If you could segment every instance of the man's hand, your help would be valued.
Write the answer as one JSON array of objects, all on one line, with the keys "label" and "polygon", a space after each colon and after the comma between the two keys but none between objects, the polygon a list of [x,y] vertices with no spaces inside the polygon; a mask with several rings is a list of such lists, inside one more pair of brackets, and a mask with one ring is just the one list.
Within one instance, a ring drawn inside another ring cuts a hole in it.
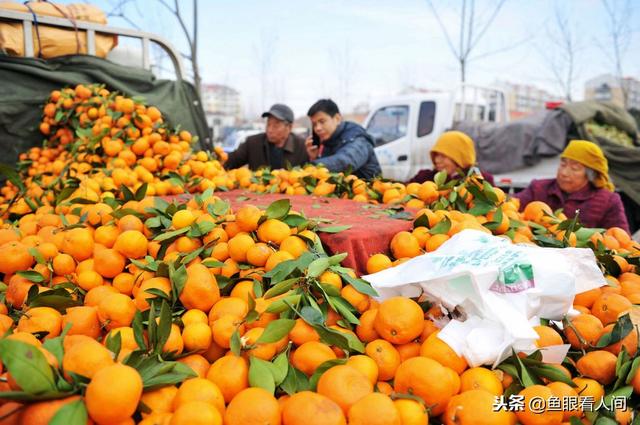
[{"label": "man's hand", "polygon": [[312,161],[318,158],[319,154],[319,150],[318,146],[313,145],[313,140],[311,136],[306,139],[305,144],[308,156],[310,161]]}]

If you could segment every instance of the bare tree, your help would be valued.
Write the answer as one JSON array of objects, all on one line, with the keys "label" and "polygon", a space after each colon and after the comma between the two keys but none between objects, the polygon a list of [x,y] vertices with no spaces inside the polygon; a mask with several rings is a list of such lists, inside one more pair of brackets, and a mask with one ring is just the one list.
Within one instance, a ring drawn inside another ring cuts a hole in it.
[{"label": "bare tree", "polygon": [[[473,61],[510,50],[529,41],[529,37],[524,38],[509,45],[490,51],[478,54],[474,56],[472,55],[477,49],[480,42],[487,33],[495,20],[506,1],[507,0],[498,0],[493,7],[484,11],[479,13],[477,9],[475,0],[461,0],[460,22],[457,42],[449,32],[434,4],[432,0],[427,0],[433,14],[441,30],[444,35],[448,46],[451,52],[455,57],[460,67],[460,82],[466,82],[469,63]],[[488,16],[485,20],[482,18]]]},{"label": "bare tree", "polygon": [[350,98],[352,85],[354,78],[354,74],[356,65],[352,55],[349,42],[347,41],[341,48],[329,49],[329,56],[332,63],[338,84],[338,93],[344,103],[344,108],[346,112],[350,107]]},{"label": "bare tree", "polygon": [[553,24],[547,27],[548,42],[544,46],[540,48],[540,52],[547,62],[551,73],[555,82],[561,89],[564,97],[567,101],[571,101],[574,81],[577,77],[576,57],[581,47],[575,28],[569,18],[566,9],[561,9],[556,2]]},{"label": "bare tree", "polygon": [[198,0],[193,0],[193,21],[191,31],[187,26],[185,20],[182,14],[178,0],[174,0],[174,6],[169,5],[166,0],[158,0],[161,4],[175,16],[183,32],[189,47],[189,54],[182,54],[191,62],[194,82],[194,85],[199,95],[201,94],[201,77],[198,62]]},{"label": "bare tree", "polygon": [[137,6],[135,0],[118,0],[113,6],[111,11],[107,13],[107,18],[112,17],[116,17],[122,19],[134,28],[140,30],[140,26],[134,21],[130,19],[128,15],[125,12],[125,5],[131,4]]},{"label": "bare tree", "polygon": [[261,34],[259,45],[254,44],[253,48],[254,52],[254,56],[260,77],[260,110],[264,110],[266,107],[266,102],[269,95],[269,91],[272,81],[273,68],[278,38],[276,34],[272,31],[263,30]]},{"label": "bare tree", "polygon": [[601,43],[600,46],[612,63],[615,71],[615,75],[619,82],[623,95],[625,108],[627,107],[628,101],[628,95],[626,86],[623,77],[623,64],[624,56],[630,44],[633,32],[631,26],[633,11],[632,0],[601,0],[606,13],[607,25],[607,41],[605,44],[609,48],[604,48]]},{"label": "bare tree", "polygon": [[[198,63],[198,0],[192,0],[193,10],[193,18],[191,27],[190,29],[181,9],[180,4],[184,5],[184,0],[181,2],[174,0],[173,5],[169,4],[167,0],[157,0],[160,4],[174,16],[178,22],[188,45],[188,53],[182,53],[182,56],[190,62],[193,75],[194,86],[200,95],[202,81]],[[131,14],[127,13],[126,7],[130,5],[136,8],[137,15],[141,17],[145,15],[138,9],[138,2],[135,0],[118,0],[111,2],[112,10],[106,15],[109,17],[117,17],[122,19],[136,29],[141,29],[139,24],[130,18]]]}]

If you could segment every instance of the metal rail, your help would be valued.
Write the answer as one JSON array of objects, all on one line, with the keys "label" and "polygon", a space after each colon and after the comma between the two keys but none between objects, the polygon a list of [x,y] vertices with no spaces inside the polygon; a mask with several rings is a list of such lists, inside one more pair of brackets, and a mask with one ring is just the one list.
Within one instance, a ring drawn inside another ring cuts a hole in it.
[{"label": "metal rail", "polygon": [[168,55],[174,66],[177,80],[182,80],[186,74],[180,55],[170,42],[163,38],[151,33],[123,28],[112,27],[85,21],[75,21],[75,27],[68,19],[48,16],[38,15],[35,19],[33,14],[0,9],[0,20],[21,23],[23,27],[25,57],[34,57],[33,40],[33,27],[34,23],[50,26],[69,29],[73,31],[77,30],[87,32],[87,53],[95,56],[95,44],[96,34],[114,35],[139,39],[142,45],[142,68],[149,71],[151,67],[149,52],[151,42],[157,43]]}]

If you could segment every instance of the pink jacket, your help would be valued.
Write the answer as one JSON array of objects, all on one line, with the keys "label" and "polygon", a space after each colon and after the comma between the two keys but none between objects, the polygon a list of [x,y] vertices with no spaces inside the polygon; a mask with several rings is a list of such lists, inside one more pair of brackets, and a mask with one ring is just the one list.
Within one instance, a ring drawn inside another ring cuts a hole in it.
[{"label": "pink jacket", "polygon": [[521,211],[529,203],[533,201],[542,201],[546,203],[554,210],[562,208],[567,217],[573,218],[579,209],[579,222],[587,227],[600,228],[620,227],[629,232],[629,228],[623,205],[620,197],[617,193],[595,187],[591,184],[577,192],[567,194],[562,192],[555,179],[544,179],[540,180],[533,180],[527,188],[514,195],[521,200]]}]

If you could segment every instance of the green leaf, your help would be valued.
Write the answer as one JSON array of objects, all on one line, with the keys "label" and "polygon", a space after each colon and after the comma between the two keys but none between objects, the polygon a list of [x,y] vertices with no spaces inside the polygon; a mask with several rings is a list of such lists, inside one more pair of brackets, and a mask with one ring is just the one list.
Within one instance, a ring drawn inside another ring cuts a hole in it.
[{"label": "green leaf", "polygon": [[120,186],[120,191],[121,191],[124,198],[125,203],[126,202],[130,201],[135,200],[135,196],[131,190],[123,184],[123,185]]},{"label": "green leaf", "polygon": [[[55,289],[39,293],[30,298],[27,303],[29,307],[51,307],[65,314],[67,308],[82,305],[82,301],[79,299],[73,299],[71,294],[64,289],[60,288]],[[36,285],[32,286],[37,289]]]},{"label": "green leaf", "polygon": [[203,265],[209,268],[216,268],[223,267],[225,264],[222,262],[215,260],[209,259],[202,262]]},{"label": "green leaf", "polygon": [[335,310],[342,316],[350,323],[356,325],[360,323],[357,317],[355,316],[356,310],[348,301],[343,298],[339,296],[333,296],[328,298],[332,304]]},{"label": "green leaf", "polygon": [[497,368],[508,374],[513,377],[516,377],[518,373],[517,368],[512,364],[507,362],[510,360],[507,360],[497,366]]},{"label": "green leaf", "polygon": [[6,164],[0,164],[0,174],[6,177],[8,181],[9,181],[18,188],[21,193],[26,191],[26,188],[20,176],[13,168]]},{"label": "green leaf", "polygon": [[242,345],[239,333],[237,329],[233,332],[233,333],[230,339],[230,349],[234,355],[239,356],[241,352],[241,349]]},{"label": "green leaf", "polygon": [[48,400],[63,398],[69,396],[73,395],[73,392],[56,390],[37,394],[30,394],[23,391],[12,391],[0,392],[0,397],[3,401],[12,400],[22,403],[34,402]]},{"label": "green leaf", "polygon": [[309,306],[304,306],[300,311],[300,317],[306,322],[311,325],[323,325],[324,319],[321,311]]},{"label": "green leaf", "polygon": [[[156,353],[161,353],[165,344],[170,336],[172,325],[172,319],[171,310],[169,305],[166,301],[162,301],[160,310],[159,321],[157,328],[155,347]],[[152,302],[151,310],[154,310],[154,305],[157,302]],[[150,342],[153,346],[153,342],[151,342],[151,335],[150,337]]]},{"label": "green leaf", "polygon": [[414,220],[413,225],[414,228],[419,227],[429,227],[429,221],[427,215],[423,213],[418,217]]},{"label": "green leaf", "polygon": [[295,320],[289,319],[280,319],[272,321],[268,324],[261,335],[255,343],[273,343],[279,341],[286,336],[295,325]]},{"label": "green leaf", "polygon": [[28,250],[29,254],[33,256],[38,264],[46,264],[47,261],[37,249],[31,246]]},{"label": "green leaf", "polygon": [[270,204],[267,208],[265,212],[267,219],[281,219],[285,217],[289,212],[291,208],[291,204],[289,199],[280,199]]},{"label": "green leaf", "polygon": [[290,290],[296,282],[300,281],[300,278],[292,278],[280,282],[275,285],[264,293],[264,298],[267,299],[283,294]]},{"label": "green leaf", "polygon": [[97,203],[94,201],[79,197],[78,198],[74,198],[70,200],[69,201],[70,204],[92,205]]},{"label": "green leaf", "polygon": [[132,322],[132,326],[134,334],[134,338],[138,345],[141,350],[147,350],[147,344],[145,340],[143,327],[142,320],[142,316],[140,311],[137,311]]},{"label": "green leaf", "polygon": [[320,227],[316,228],[316,232],[333,233],[338,233],[349,229],[353,226],[349,225],[345,225],[341,226],[332,226]]},{"label": "green leaf", "polygon": [[148,183],[143,183],[137,190],[135,193],[134,198],[135,201],[141,201],[145,198],[147,191],[148,187]]},{"label": "green leaf", "polygon": [[593,234],[602,232],[602,229],[581,227],[574,232],[578,241],[586,241],[590,239]]},{"label": "green leaf", "polygon": [[155,216],[150,218],[145,221],[145,226],[149,228],[154,228],[161,227],[162,223],[160,218],[159,216]]},{"label": "green leaf", "polygon": [[632,322],[629,314],[628,313],[618,318],[611,332],[609,333],[605,333],[599,340],[596,346],[598,348],[602,348],[618,342],[625,338],[628,334],[634,330],[634,326]]},{"label": "green leaf", "polygon": [[88,420],[88,413],[84,402],[82,399],[78,399],[67,404],[58,410],[49,423],[49,425],[85,425]]},{"label": "green leaf", "polygon": [[[632,361],[628,360],[616,368],[616,376],[617,378],[614,384],[613,389],[615,390],[621,387],[624,383],[629,374],[632,367]],[[617,359],[620,360],[620,357]]]},{"label": "green leaf", "polygon": [[275,381],[267,362],[261,359],[252,356],[250,357],[249,376],[249,383],[251,387],[259,387],[264,389],[272,394],[275,392]]},{"label": "green leaf", "polygon": [[607,273],[615,277],[620,275],[621,271],[620,267],[616,261],[614,260],[612,255],[608,254],[604,254],[602,255],[596,255],[597,259],[606,269]]},{"label": "green leaf", "polygon": [[617,421],[609,417],[600,415],[598,418],[595,422],[594,425],[618,425]]},{"label": "green leaf", "polygon": [[45,280],[43,275],[38,272],[30,270],[28,271],[20,271],[16,272],[16,274],[32,282],[36,283],[40,283],[44,281]]},{"label": "green leaf", "polygon": [[190,378],[197,377],[197,374],[188,366],[182,363],[174,361],[165,361],[155,356],[144,360],[142,368],[145,372],[140,374],[143,380],[143,389],[147,391],[170,385],[176,385]]},{"label": "green leaf", "polygon": [[628,375],[627,374],[627,379],[625,380],[625,384],[630,384],[633,379],[640,368],[640,356],[634,359]]},{"label": "green leaf", "polygon": [[288,310],[294,305],[297,305],[300,301],[303,295],[299,294],[294,294],[275,301],[270,304],[265,311],[268,313],[279,314]]},{"label": "green leaf", "polygon": [[206,235],[212,231],[217,226],[216,223],[209,221],[204,221],[196,224],[202,236]]},{"label": "green leaf", "polygon": [[444,171],[439,171],[434,177],[434,181],[438,187],[439,188],[444,185],[448,177],[447,173]]},{"label": "green leaf", "polygon": [[308,269],[308,273],[307,273],[309,277],[318,277],[331,265],[328,257],[322,257],[315,260],[309,265]]},{"label": "green leaf", "polygon": [[179,268],[174,270],[173,267],[170,267],[169,275],[171,283],[175,289],[177,298],[179,297],[183,290],[187,280],[188,276],[185,265],[181,265]]},{"label": "green leaf", "polygon": [[146,289],[144,292],[154,296],[155,297],[148,298],[147,301],[148,303],[150,300],[157,299],[163,299],[169,301],[170,301],[170,295],[161,290],[157,288],[149,288],[151,289]]},{"label": "green leaf", "polygon": [[248,312],[244,319],[246,322],[246,323],[250,324],[254,322],[259,319],[260,315],[257,311],[253,310],[252,310]]},{"label": "green leaf", "polygon": [[312,325],[313,327],[319,335],[321,340],[322,341],[329,345],[335,345],[344,350],[351,351],[355,351],[359,353],[363,353],[365,349],[364,344],[356,337],[349,333],[343,333],[334,329],[328,328],[323,325]]},{"label": "green leaf", "polygon": [[154,241],[162,242],[163,241],[178,237],[179,236],[188,232],[190,228],[189,227],[185,227],[185,228],[180,229],[164,233],[161,234],[154,238]]},{"label": "green leaf", "polygon": [[539,384],[539,380],[530,374],[529,371],[522,361],[517,355],[514,350],[512,356],[516,361],[516,367],[518,371],[518,377],[520,381],[525,388],[534,385]]},{"label": "green leaf", "polygon": [[54,338],[46,339],[42,344],[45,349],[55,356],[59,363],[62,364],[63,356],[64,354],[63,341],[65,337],[73,325],[69,322],[64,328],[59,336]]},{"label": "green leaf", "polygon": [[364,280],[359,278],[355,278],[346,272],[347,269],[339,268],[335,270],[337,270],[342,279],[354,287],[358,292],[375,297],[380,296],[377,292],[369,283]]},{"label": "green leaf", "polygon": [[347,253],[342,253],[340,254],[339,254],[329,257],[329,265],[331,266],[335,266],[340,264],[348,255]]},{"label": "green leaf", "polygon": [[449,218],[445,217],[428,231],[432,235],[443,234],[447,234],[449,231],[451,227],[451,222]]},{"label": "green leaf", "polygon": [[255,279],[253,279],[253,290],[256,297],[263,297],[264,295],[264,290],[261,282]]},{"label": "green leaf", "polygon": [[133,215],[141,219],[141,220],[144,219],[144,216],[136,211],[130,208],[120,208],[109,213],[113,218],[118,219],[128,215]]},{"label": "green leaf", "polygon": [[320,378],[326,371],[335,366],[339,365],[343,365],[346,363],[346,359],[334,359],[323,362],[319,365],[311,377],[309,381],[310,389],[316,392],[317,384]]},{"label": "green leaf", "polygon": [[330,296],[340,296],[340,291],[337,287],[330,284],[320,283],[321,282],[318,283],[323,292]]},{"label": "green leaf", "polygon": [[489,203],[478,202],[468,212],[470,214],[476,216],[484,215],[491,211],[495,208],[494,205],[489,204]]},{"label": "green leaf", "polygon": [[572,387],[577,387],[577,385],[558,368],[550,365],[542,364],[538,366],[530,366],[529,369],[533,374],[539,377],[543,377],[555,382],[557,381],[562,382]]},{"label": "green leaf", "polygon": [[576,416],[572,416],[571,418],[570,416],[570,422],[569,420],[570,425],[584,425],[582,421],[577,417]]},{"label": "green leaf", "polygon": [[284,380],[280,386],[280,388],[286,392],[287,394],[292,395],[298,392],[309,390],[309,381],[307,377],[304,373],[292,366],[288,368],[287,374]]},{"label": "green leaf", "polygon": [[611,410],[612,404],[614,398],[625,398],[629,399],[633,394],[634,390],[632,386],[625,386],[607,394],[604,398],[603,401],[604,404],[610,408],[607,410]]},{"label": "green leaf", "polygon": [[498,198],[492,186],[487,181],[483,181],[483,192],[488,199],[490,201],[494,203],[494,204],[498,202]]},{"label": "green leaf", "polygon": [[308,225],[308,220],[303,217],[303,216],[296,214],[288,214],[282,221],[284,222],[290,227],[300,228],[305,227]]},{"label": "green leaf", "polygon": [[56,197],[56,203],[57,205],[61,203],[67,199],[75,192],[76,188],[77,187],[70,186],[66,186],[68,187],[65,187],[60,191]]},{"label": "green leaf", "polygon": [[53,371],[42,353],[38,348],[24,342],[8,339],[2,339],[0,342],[0,357],[4,365],[9,372],[23,391],[30,394],[37,394],[47,392],[55,391],[56,389]]},{"label": "green leaf", "polygon": [[212,216],[217,217],[222,216],[227,214],[230,209],[230,205],[226,202],[221,200],[217,200],[213,205],[209,205],[207,209],[207,210]]},{"label": "green leaf", "polygon": [[122,338],[120,332],[113,334],[108,334],[105,345],[107,349],[113,353],[115,358],[118,358],[121,350],[122,342]]},{"label": "green leaf", "polygon": [[202,246],[183,257],[180,262],[183,264],[188,264],[192,261],[200,256],[205,249],[205,246]]},{"label": "green leaf", "polygon": [[290,278],[293,271],[299,266],[302,259],[303,255],[297,260],[287,260],[280,263],[274,268],[268,272],[263,275],[264,278],[270,279],[271,284],[275,284],[283,280]]},{"label": "green leaf", "polygon": [[272,372],[276,386],[281,385],[285,379],[289,371],[288,350],[285,350],[276,357],[272,364],[271,372]]}]

